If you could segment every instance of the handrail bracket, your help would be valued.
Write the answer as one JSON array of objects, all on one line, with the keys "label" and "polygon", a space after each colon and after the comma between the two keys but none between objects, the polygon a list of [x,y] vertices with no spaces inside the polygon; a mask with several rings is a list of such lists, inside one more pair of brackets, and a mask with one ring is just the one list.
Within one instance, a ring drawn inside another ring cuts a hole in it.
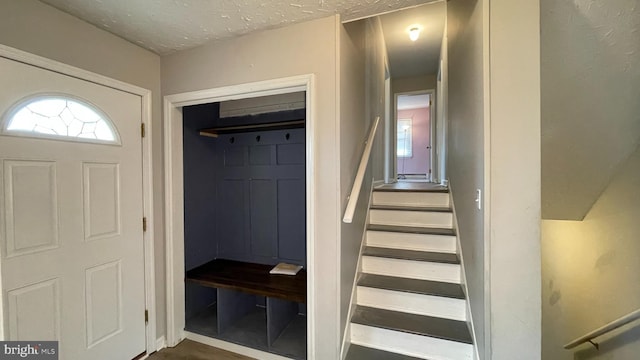
[{"label": "handrail bracket", "polygon": [[640,319],[640,308],[597,329],[587,334],[572,341],[564,346],[565,349],[571,349],[579,345],[587,342],[594,346],[599,351],[599,344],[592,341],[596,338],[621,327],[627,324]]}]

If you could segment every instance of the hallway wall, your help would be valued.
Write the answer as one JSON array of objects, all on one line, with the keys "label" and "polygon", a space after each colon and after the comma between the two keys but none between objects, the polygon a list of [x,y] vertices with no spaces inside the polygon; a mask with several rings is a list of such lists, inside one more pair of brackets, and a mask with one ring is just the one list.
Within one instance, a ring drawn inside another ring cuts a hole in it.
[{"label": "hallway wall", "polygon": [[630,312],[640,309],[640,282],[637,277],[640,272],[640,221],[640,147],[633,154],[596,202],[583,221],[566,221],[544,220],[542,224],[542,307],[543,311],[542,328],[543,360],[594,360],[598,359],[623,360],[637,358],[640,353],[640,325],[638,321],[621,329],[597,339],[602,349],[597,352],[589,343],[570,350],[563,349],[564,344]]},{"label": "hallway wall", "polygon": [[434,89],[436,88],[437,76],[434,74],[428,74],[430,75],[425,75],[406,77],[392,77],[391,83],[392,85],[392,94],[411,92],[417,91]]},{"label": "hallway wall", "polygon": [[537,360],[541,358],[541,261],[540,257],[541,187],[541,157],[540,74],[540,2],[536,0],[491,0],[489,7],[489,50],[484,53],[488,60],[490,105],[486,110],[491,121],[485,129],[489,143],[489,190],[484,192],[485,206],[489,211],[488,225],[489,251],[489,283],[491,360]]},{"label": "hallway wall", "polygon": [[[340,25],[339,60],[340,67],[338,100],[340,108],[340,130],[339,135],[340,141],[341,175],[340,186],[341,210],[345,210],[358,168],[363,149],[363,141],[371,124],[371,120],[365,116],[365,64],[367,60],[366,42],[367,26],[366,20]],[[367,177],[363,184],[352,223],[341,222],[340,227],[341,234],[340,261],[338,265],[340,269],[339,305],[340,317],[340,342],[344,336],[344,332],[347,327],[350,302],[365,225],[367,212],[368,198],[372,184],[372,166],[370,165],[367,172]]]},{"label": "hallway wall", "polygon": [[541,40],[542,178],[542,213],[544,219],[565,220],[582,220],[640,141],[640,55],[640,8],[638,0],[607,0],[571,1],[541,0]]},{"label": "hallway wall", "polygon": [[448,100],[447,167],[458,223],[458,234],[464,262],[465,277],[478,348],[482,359],[490,360],[485,354],[485,336],[489,335],[485,330],[489,320],[485,316],[485,266],[484,210],[478,210],[473,201],[475,197],[475,189],[485,189],[485,157],[489,156],[485,151],[484,135],[485,117],[485,81],[486,83],[484,58],[485,16],[485,1],[448,2],[447,34],[448,40]]},{"label": "hallway wall", "polygon": [[464,262],[465,275],[476,337],[481,359],[502,360],[539,360],[541,355],[540,250],[540,44],[539,0],[477,0],[473,1],[452,1],[448,3],[449,71],[449,98],[448,167],[458,224],[458,231]]}]

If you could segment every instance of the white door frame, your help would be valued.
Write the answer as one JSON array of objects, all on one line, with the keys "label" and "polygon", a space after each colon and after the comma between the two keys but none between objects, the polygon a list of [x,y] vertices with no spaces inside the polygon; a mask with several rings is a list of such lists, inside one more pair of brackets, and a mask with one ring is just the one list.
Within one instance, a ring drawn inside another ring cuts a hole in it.
[{"label": "white door frame", "polygon": [[392,128],[395,123],[392,119],[395,119],[392,115],[391,94],[391,77],[388,63],[385,58],[385,74],[384,107],[385,107],[384,122],[384,182],[388,184],[397,182],[397,174],[394,175],[395,166],[392,161],[396,150],[393,145],[396,141],[392,138],[395,136],[395,132]]},{"label": "white door frame", "polygon": [[430,126],[429,135],[430,139],[429,142],[431,147],[430,152],[430,159],[431,175],[427,174],[427,181],[432,181],[433,175],[435,133],[435,110],[436,104],[434,101],[436,93],[435,89],[427,89],[423,90],[394,93],[393,120],[393,124],[392,129],[393,137],[393,167],[392,165],[393,170],[394,182],[398,180],[398,173],[397,164],[398,160],[397,153],[397,143],[398,99],[399,96],[408,95],[417,95],[428,94],[430,97],[430,104],[429,108],[430,114],[429,121],[430,119],[429,128]]},{"label": "white door frame", "polygon": [[[146,89],[62,63],[0,44],[0,57],[16,61],[100,85],[140,96],[142,103],[142,121],[145,125],[146,136],[142,138],[143,212],[142,216],[146,217],[147,229],[143,234],[144,253],[145,305],[149,315],[148,322],[146,326],[146,350],[148,355],[156,350],[156,313],[154,253],[153,181],[152,162],[152,148],[151,91]],[[0,324],[4,324],[5,318],[2,308],[2,296],[0,296]],[[4,327],[0,325],[0,339],[5,339]],[[0,277],[0,294],[2,290],[1,277]]]},{"label": "white door frame", "polygon": [[[297,76],[229,86],[164,96],[164,105],[165,209],[166,243],[167,331],[167,346],[175,346],[186,337],[184,329],[185,325],[184,213],[183,170],[183,122],[182,107],[193,105],[296,92],[306,91],[306,215],[307,230],[306,241],[307,255],[307,354],[315,354],[315,318],[319,315],[315,306],[315,278],[314,256],[315,242],[313,222],[314,217],[313,196],[315,191],[314,170],[314,130],[315,124],[314,111],[315,101],[314,74]],[[248,349],[234,344],[230,349],[236,352],[250,351]],[[226,342],[216,342],[217,347],[225,347]]]}]

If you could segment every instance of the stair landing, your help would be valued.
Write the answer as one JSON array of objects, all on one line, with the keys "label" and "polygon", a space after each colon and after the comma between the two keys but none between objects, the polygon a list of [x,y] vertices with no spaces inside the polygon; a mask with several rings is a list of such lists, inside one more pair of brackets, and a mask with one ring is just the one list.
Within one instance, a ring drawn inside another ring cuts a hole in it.
[{"label": "stair landing", "polygon": [[399,181],[392,184],[385,184],[375,187],[373,191],[410,191],[423,192],[441,192],[445,193],[448,192],[448,187],[433,183],[423,182],[417,182]]}]

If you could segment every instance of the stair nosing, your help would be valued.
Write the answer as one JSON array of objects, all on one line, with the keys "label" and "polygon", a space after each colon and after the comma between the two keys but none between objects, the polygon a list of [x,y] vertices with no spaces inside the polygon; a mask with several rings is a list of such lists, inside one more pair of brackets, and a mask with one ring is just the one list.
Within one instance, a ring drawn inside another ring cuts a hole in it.
[{"label": "stair nosing", "polygon": [[394,225],[374,224],[369,224],[367,227],[367,231],[393,232],[398,233],[403,233],[422,234],[429,235],[452,236],[456,236],[456,232],[455,229],[449,228],[423,227],[408,226]]},{"label": "stair nosing", "polygon": [[[362,256],[368,256],[403,260],[423,262],[443,263],[444,264],[460,265],[460,260],[457,253],[453,253],[430,251],[412,250],[389,248],[370,246],[365,246]],[[445,257],[455,257],[455,260],[447,260],[437,259],[438,255]],[[402,252],[408,255],[412,253],[417,257],[413,258],[409,256],[400,256]],[[416,258],[421,255],[427,259]],[[435,257],[432,259],[428,258],[431,256]],[[375,253],[368,252],[370,250]],[[378,253],[374,252],[378,251]]]},{"label": "stair nosing", "polygon": [[453,212],[452,208],[448,207],[437,207],[421,206],[399,205],[371,205],[369,210],[376,210],[399,211],[405,211],[428,212],[451,213]]},{"label": "stair nosing", "polygon": [[[357,282],[357,286],[359,286],[377,289],[415,294],[440,297],[466,301],[466,297],[461,284],[443,282],[441,281],[415,279],[393,276],[366,273],[362,273]],[[366,283],[367,278],[371,280],[379,279],[383,280],[390,279],[400,279],[403,281],[408,281],[415,284],[439,284],[439,286],[443,286],[459,289],[459,293],[454,295],[450,293],[446,293],[441,291],[425,291],[405,288],[398,286],[388,286],[378,285],[370,283]]]},{"label": "stair nosing", "polygon": [[373,192],[407,192],[434,193],[449,193],[449,189],[448,188],[440,189],[408,189],[386,188],[374,188]]},{"label": "stair nosing", "polygon": [[[391,310],[381,309],[365,306],[357,305],[355,313],[351,319],[351,323],[394,331],[412,334],[419,336],[429,337],[465,344],[472,345],[473,341],[468,327],[466,321],[448,319],[431,316],[414,314]],[[414,329],[409,329],[405,327],[384,325],[379,322],[369,321],[360,318],[362,312],[384,314],[388,316],[411,318],[420,319],[421,322],[426,321],[437,321],[443,323],[455,324],[459,326],[464,323],[466,330],[465,336],[461,337],[459,336],[455,337],[450,334],[448,335],[438,331],[418,331]]]},{"label": "stair nosing", "polygon": [[349,348],[347,355],[346,360],[350,359],[349,355],[353,350],[360,351],[377,352],[381,353],[378,355],[383,355],[388,354],[388,356],[385,356],[385,360],[391,357],[395,359],[408,360],[421,360],[415,357],[402,354],[391,351],[383,350],[367,346],[355,344],[352,343]]}]

